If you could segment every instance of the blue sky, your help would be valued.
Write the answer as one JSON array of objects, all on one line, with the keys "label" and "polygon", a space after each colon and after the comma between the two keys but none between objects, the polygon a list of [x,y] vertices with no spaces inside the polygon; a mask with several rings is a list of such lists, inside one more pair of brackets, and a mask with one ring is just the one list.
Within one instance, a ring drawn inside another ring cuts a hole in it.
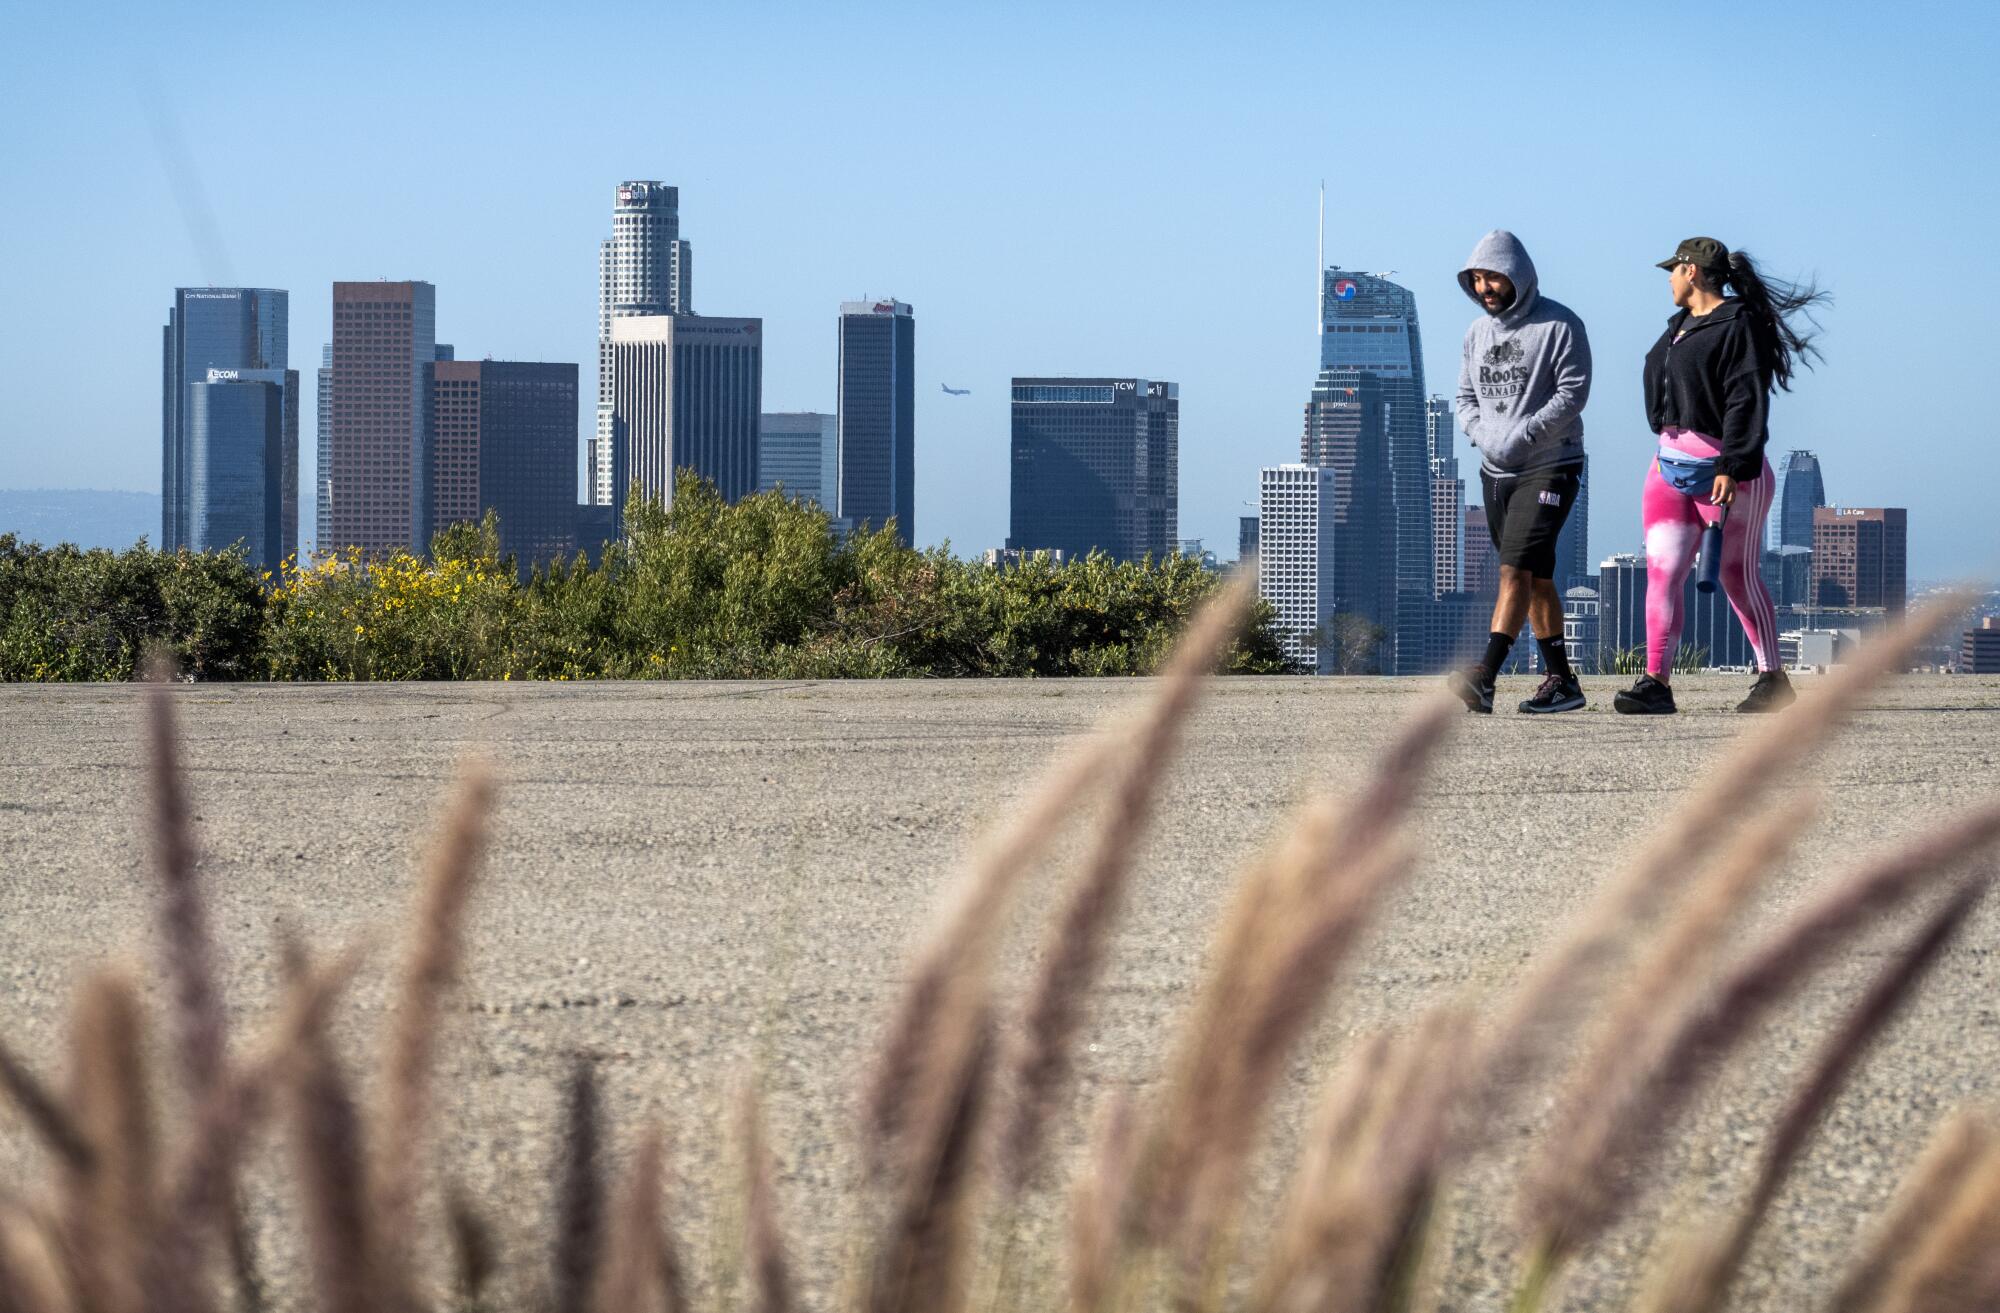
[{"label": "blue sky", "polygon": [[[1585,316],[1599,369],[1585,424],[1593,459],[1592,554],[1637,548],[1637,491],[1651,445],[1639,400],[1638,364],[1668,310],[1659,260],[1686,234],[1711,233],[1782,273],[1815,273],[1835,291],[1822,367],[1773,405],[1773,449],[1816,448],[1834,501],[1910,507],[1913,577],[2000,573],[1993,410],[1979,392],[1995,274],[2000,28],[1993,5],[1263,5],[728,5],[537,6],[494,3],[268,7],[251,14],[182,6],[29,7],[13,14],[0,64],[0,208],[8,305],[0,346],[0,487],[158,488],[158,333],[175,285],[230,281],[290,289],[292,365],[309,373],[329,330],[332,280],[422,277],[438,285],[439,335],[470,357],[593,361],[597,254],[617,180],[654,177],[679,186],[699,311],[766,319],[766,409],[832,409],[837,303],[865,295],[910,300],[918,313],[918,536],[973,552],[1005,538],[1009,376],[1125,373],[1181,383],[1181,529],[1233,555],[1236,521],[1261,465],[1293,459],[1315,361],[1314,214],[1318,179],[1328,182],[1327,260],[1397,275],[1418,294],[1432,391],[1450,392],[1470,305],[1452,279],[1477,236],[1498,225],[1523,235],[1549,292]],[[189,223],[169,175],[191,160],[213,224]]]}]

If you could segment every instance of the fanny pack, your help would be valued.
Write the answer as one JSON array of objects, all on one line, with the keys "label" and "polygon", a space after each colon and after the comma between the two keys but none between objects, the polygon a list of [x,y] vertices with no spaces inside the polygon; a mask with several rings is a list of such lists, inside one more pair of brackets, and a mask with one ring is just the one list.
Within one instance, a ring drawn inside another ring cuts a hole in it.
[{"label": "fanny pack", "polygon": [[1663,479],[1676,491],[1684,495],[1693,496],[1705,494],[1710,490],[1717,475],[1718,458],[1706,458],[1661,448],[1657,455],[1657,466]]}]

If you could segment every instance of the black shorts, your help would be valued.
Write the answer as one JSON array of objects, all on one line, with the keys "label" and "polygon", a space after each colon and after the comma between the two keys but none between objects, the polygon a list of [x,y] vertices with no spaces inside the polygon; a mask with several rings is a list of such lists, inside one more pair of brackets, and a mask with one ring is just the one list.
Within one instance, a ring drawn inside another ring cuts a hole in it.
[{"label": "black shorts", "polygon": [[1501,564],[1526,569],[1535,578],[1553,579],[1558,537],[1581,488],[1582,465],[1575,463],[1500,478],[1481,470],[1487,526]]}]

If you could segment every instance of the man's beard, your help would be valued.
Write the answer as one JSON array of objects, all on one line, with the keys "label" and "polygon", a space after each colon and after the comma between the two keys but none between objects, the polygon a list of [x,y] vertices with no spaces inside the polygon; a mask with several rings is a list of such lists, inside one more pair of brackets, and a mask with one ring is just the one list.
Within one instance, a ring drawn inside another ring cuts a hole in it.
[{"label": "man's beard", "polygon": [[1515,304],[1517,297],[1517,292],[1511,291],[1501,298],[1498,305],[1490,308],[1488,312],[1492,314],[1504,313]]}]

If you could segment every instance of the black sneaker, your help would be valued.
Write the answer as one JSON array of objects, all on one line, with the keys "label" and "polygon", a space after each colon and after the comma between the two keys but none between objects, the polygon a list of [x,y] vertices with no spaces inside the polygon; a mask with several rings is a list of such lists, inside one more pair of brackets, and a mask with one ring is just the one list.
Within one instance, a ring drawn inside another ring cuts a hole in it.
[{"label": "black sneaker", "polygon": [[1495,688],[1493,674],[1482,665],[1474,665],[1464,670],[1452,672],[1448,678],[1448,687],[1466,706],[1469,711],[1484,714],[1492,714]]},{"label": "black sneaker", "polygon": [[1618,713],[1631,715],[1673,715],[1677,710],[1670,687],[1649,674],[1643,674],[1631,689],[1619,692],[1614,699],[1614,708]]},{"label": "black sneaker", "polygon": [[1574,675],[1565,676],[1551,671],[1544,679],[1534,695],[1517,706],[1521,714],[1549,714],[1581,709],[1586,705],[1584,694]]},{"label": "black sneaker", "polygon": [[1795,701],[1797,695],[1784,671],[1773,670],[1760,673],[1749,694],[1735,709],[1740,713],[1764,713],[1777,711]]}]

